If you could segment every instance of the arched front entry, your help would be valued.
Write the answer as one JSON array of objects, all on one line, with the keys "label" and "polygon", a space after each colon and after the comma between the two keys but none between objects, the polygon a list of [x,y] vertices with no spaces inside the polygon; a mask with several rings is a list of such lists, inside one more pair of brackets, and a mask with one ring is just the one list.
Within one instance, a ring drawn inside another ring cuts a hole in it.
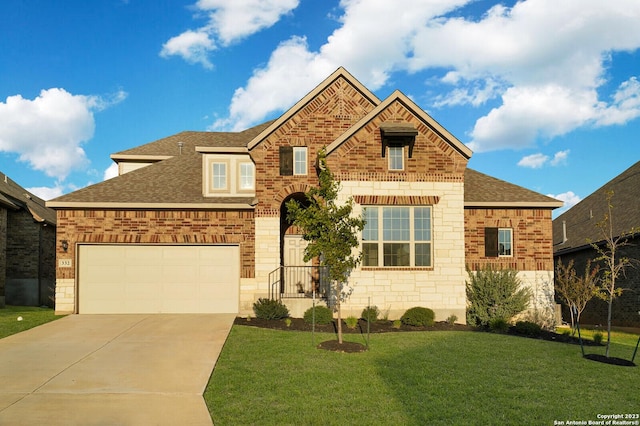
[{"label": "arched front entry", "polygon": [[294,199],[304,206],[308,204],[304,193],[297,192],[289,195],[282,202],[280,209],[280,256],[281,262],[280,287],[281,297],[290,298],[311,297],[315,291],[317,297],[323,297],[322,284],[325,276],[322,272],[317,258],[306,261],[304,259],[305,250],[308,244],[303,238],[303,232],[288,219],[288,214],[286,203]]}]

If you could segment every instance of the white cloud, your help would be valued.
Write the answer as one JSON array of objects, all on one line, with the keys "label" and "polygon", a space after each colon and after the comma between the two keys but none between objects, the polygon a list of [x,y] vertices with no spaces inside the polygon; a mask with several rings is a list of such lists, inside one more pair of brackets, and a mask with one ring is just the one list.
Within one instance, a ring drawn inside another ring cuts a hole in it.
[{"label": "white cloud", "polygon": [[551,194],[546,194],[550,197],[563,201],[564,205],[556,214],[560,214],[569,209],[581,201],[581,198],[572,191],[567,191],[567,192],[555,195]]},{"label": "white cloud", "polygon": [[540,168],[549,160],[549,156],[539,153],[533,154],[522,158],[517,164],[518,166],[530,168]]},{"label": "white cloud", "polygon": [[536,169],[537,168],[541,168],[548,164],[552,166],[557,166],[565,164],[567,160],[570,150],[566,150],[562,151],[559,151],[554,154],[553,158],[551,158],[547,155],[540,153],[533,154],[523,157],[517,164],[518,166]]},{"label": "white cloud", "polygon": [[300,0],[199,0],[193,7],[199,15],[205,14],[209,22],[204,26],[195,30],[190,29],[177,36],[172,37],[164,44],[160,53],[161,57],[179,56],[188,62],[194,64],[200,64],[207,69],[212,69],[213,65],[209,59],[209,54],[218,48],[218,45],[226,46],[272,26],[279,21],[282,16],[290,12],[298,6]]},{"label": "white cloud", "polygon": [[44,200],[50,200],[58,197],[64,194],[64,188],[57,183],[55,187],[38,187],[26,188],[30,193],[34,194]]},{"label": "white cloud", "polygon": [[113,163],[104,171],[103,176],[103,180],[107,180],[117,176],[119,175],[119,170],[118,165],[117,163]]},{"label": "white cloud", "polygon": [[[634,51],[640,47],[640,2],[633,0],[606,2],[599,0],[527,0],[517,2],[513,7],[495,6],[478,19],[467,19],[449,14],[472,0],[342,0],[339,5],[343,13],[338,18],[340,25],[317,51],[312,51],[297,37],[283,43],[273,52],[267,65],[255,71],[248,84],[237,90],[231,104],[229,117],[217,122],[231,128],[240,128],[257,122],[270,113],[285,109],[328,73],[343,65],[372,90],[376,90],[397,76],[397,72],[417,73],[428,70],[438,73],[445,70],[437,88],[449,91],[448,95],[435,97],[433,105],[439,107],[462,105],[481,106],[492,100],[498,104],[474,124],[469,145],[475,152],[535,146],[540,139],[551,139],[584,126],[621,124],[640,116],[640,83],[631,75],[610,100],[599,99],[598,91],[605,82],[607,62],[614,51]],[[287,91],[278,90],[277,79],[283,79],[292,88]],[[268,103],[255,111],[255,99]],[[293,45],[297,47],[294,55],[287,56]],[[264,87],[270,84],[276,85],[270,93]]]},{"label": "white cloud", "polygon": [[185,60],[190,63],[195,64],[199,63],[205,68],[212,69],[213,65],[208,58],[208,53],[216,48],[214,41],[210,39],[208,33],[201,31],[193,31],[189,30],[177,36],[173,37],[163,45],[160,55],[166,58],[175,55],[181,56]]},{"label": "white cloud", "polygon": [[570,150],[564,150],[562,151],[556,152],[553,159],[552,159],[550,164],[553,166],[566,165],[568,157]]},{"label": "white cloud", "polygon": [[82,169],[89,163],[81,145],[93,137],[95,127],[94,111],[100,111],[125,99],[127,94],[122,91],[107,97],[74,95],[60,88],[44,90],[33,100],[26,99],[19,95],[8,97],[4,103],[0,101],[0,152],[17,153],[20,161],[28,163],[31,168],[44,172],[48,176],[63,181],[72,170]]}]

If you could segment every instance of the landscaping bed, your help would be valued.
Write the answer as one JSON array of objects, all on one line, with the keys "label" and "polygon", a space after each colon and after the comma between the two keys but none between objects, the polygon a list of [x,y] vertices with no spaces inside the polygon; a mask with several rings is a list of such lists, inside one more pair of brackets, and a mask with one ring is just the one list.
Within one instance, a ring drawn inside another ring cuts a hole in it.
[{"label": "landscaping bed", "polygon": [[[437,322],[432,326],[422,327],[405,325],[395,326],[393,321],[379,320],[369,324],[364,320],[360,319],[356,327],[350,329],[343,320],[342,330],[344,334],[388,333],[411,332],[448,331],[473,332],[486,332],[486,329],[460,324],[451,324],[447,322]],[[239,325],[270,329],[309,332],[313,330],[317,332],[337,333],[337,323],[334,319],[333,323],[321,325],[316,323],[315,330],[311,324],[307,323],[301,318],[294,318],[275,320],[267,320],[256,318],[236,317],[234,324]],[[579,345],[579,337],[543,330],[536,336],[529,336],[517,333],[512,326],[506,334],[543,340]],[[583,339],[583,346],[602,346],[590,340]]]}]

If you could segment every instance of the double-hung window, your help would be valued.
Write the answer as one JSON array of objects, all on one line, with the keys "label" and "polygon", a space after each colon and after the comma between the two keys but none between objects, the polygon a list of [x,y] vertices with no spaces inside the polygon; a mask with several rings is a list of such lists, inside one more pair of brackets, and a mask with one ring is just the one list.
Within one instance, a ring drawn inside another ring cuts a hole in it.
[{"label": "double-hung window", "polygon": [[246,191],[253,190],[255,187],[255,167],[253,163],[248,162],[239,163],[239,190]]},{"label": "double-hung window", "polygon": [[227,162],[213,162],[212,165],[212,186],[213,190],[225,190],[228,188],[227,183]]},{"label": "double-hung window", "polygon": [[485,230],[485,257],[509,257],[513,256],[513,228],[499,228],[487,227]]},{"label": "double-hung window", "polygon": [[364,217],[366,224],[362,234],[363,246],[363,266],[404,267],[432,267],[432,233],[431,206],[425,206],[412,207],[406,206],[369,206],[364,208]]},{"label": "double-hung window", "polygon": [[307,147],[293,147],[293,175],[307,175]]},{"label": "double-hung window", "polygon": [[397,170],[399,171],[404,170],[404,146],[388,146],[388,166],[389,170]]}]

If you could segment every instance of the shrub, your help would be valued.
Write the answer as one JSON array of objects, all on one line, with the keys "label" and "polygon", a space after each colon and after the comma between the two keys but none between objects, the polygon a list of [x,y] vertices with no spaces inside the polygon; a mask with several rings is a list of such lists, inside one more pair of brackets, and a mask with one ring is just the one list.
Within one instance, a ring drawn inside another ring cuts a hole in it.
[{"label": "shrub", "polygon": [[266,298],[261,298],[253,304],[253,310],[256,316],[256,318],[268,320],[281,319],[285,318],[289,316],[289,311],[287,307],[279,300],[274,300]]},{"label": "shrub", "polygon": [[593,342],[599,345],[601,344],[603,339],[603,335],[602,333],[598,331],[593,334]]},{"label": "shrub", "polygon": [[291,318],[285,318],[285,325],[288,327],[290,327],[292,323],[292,322]]},{"label": "shrub", "polygon": [[346,324],[349,329],[355,329],[358,324],[358,318],[357,318],[354,316],[350,316],[346,318],[345,321]]},{"label": "shrub", "polygon": [[401,322],[406,325],[415,326],[433,326],[435,316],[434,311],[428,308],[422,307],[414,307],[409,309],[403,314],[401,318]]},{"label": "shrub", "polygon": [[401,325],[402,325],[402,321],[400,320],[394,320],[392,326],[395,329],[400,329]]},{"label": "shrub", "polygon": [[314,313],[315,310],[315,324],[330,324],[333,319],[333,312],[328,307],[322,306],[316,306],[306,310],[303,317],[306,323],[313,323]]},{"label": "shrub", "polygon": [[531,289],[522,287],[515,270],[492,270],[490,265],[474,272],[468,270],[470,280],[466,282],[466,293],[469,306],[467,312],[467,323],[471,325],[479,325],[488,326],[493,319],[502,319],[507,321],[527,308],[531,297]]},{"label": "shrub", "polygon": [[458,318],[455,314],[451,314],[446,320],[446,322],[450,325],[454,325],[456,322]]},{"label": "shrub", "polygon": [[498,333],[507,333],[509,329],[509,323],[503,318],[493,318],[489,323],[489,329],[491,332]]},{"label": "shrub", "polygon": [[374,322],[378,320],[379,313],[380,313],[378,308],[376,307],[378,306],[372,305],[374,306],[369,306],[363,309],[362,313],[361,314],[361,318],[369,322]]},{"label": "shrub", "polygon": [[519,334],[532,337],[537,337],[541,335],[542,327],[538,324],[534,322],[528,321],[518,321],[514,327],[514,331]]}]

